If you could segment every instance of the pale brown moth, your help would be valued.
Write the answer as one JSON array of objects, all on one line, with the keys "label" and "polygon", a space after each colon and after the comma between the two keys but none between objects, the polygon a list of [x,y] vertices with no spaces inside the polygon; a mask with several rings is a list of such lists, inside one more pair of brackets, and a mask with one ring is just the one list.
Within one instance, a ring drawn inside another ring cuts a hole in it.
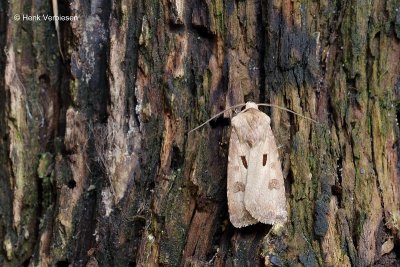
[{"label": "pale brown moth", "polygon": [[232,125],[229,147],[228,166],[227,175],[228,179],[227,184],[227,191],[229,214],[231,223],[238,228],[261,222],[267,224],[284,223],[287,219],[286,200],[284,182],[278,151],[273,133],[270,126],[271,121],[268,115],[260,111],[255,103],[248,102],[244,110],[232,119],[231,125]]},{"label": "pale brown moth", "polygon": [[[276,107],[298,115],[314,122],[317,122],[290,110],[270,104],[258,104],[251,102],[247,102],[244,109],[232,119],[231,123],[232,127],[229,145],[228,166],[227,175],[228,179],[227,184],[227,192],[229,215],[231,223],[236,227],[240,228],[260,222],[273,225],[287,222],[287,217],[286,199],[284,182],[278,150],[272,130],[270,125],[271,121],[270,117],[258,109],[258,105]],[[206,122],[189,132],[191,132],[201,127],[217,116],[221,115],[223,111]],[[243,106],[242,104],[231,108]]]}]

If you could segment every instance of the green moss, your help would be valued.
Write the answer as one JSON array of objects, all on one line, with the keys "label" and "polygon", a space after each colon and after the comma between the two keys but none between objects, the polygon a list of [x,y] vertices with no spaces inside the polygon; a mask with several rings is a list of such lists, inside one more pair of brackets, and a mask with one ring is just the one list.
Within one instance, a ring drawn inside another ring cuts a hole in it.
[{"label": "green moss", "polygon": [[74,80],[73,77],[70,81],[69,85],[69,94],[71,95],[74,104],[77,104],[78,100],[78,95],[80,84],[79,80],[75,78]]},{"label": "green moss", "polygon": [[392,91],[388,88],[387,88],[383,91],[385,92],[379,99],[379,113],[380,111],[379,117],[375,117],[378,118],[382,118],[378,121],[380,121],[380,133],[382,136],[382,138],[385,138],[391,128],[392,122],[393,122],[396,115],[394,101],[395,98]]},{"label": "green moss", "polygon": [[42,189],[42,207],[45,211],[52,203],[53,190],[54,178],[54,173],[53,168],[54,164],[53,155],[50,153],[44,153],[42,154],[41,154],[37,170],[38,177],[40,178],[40,181]]},{"label": "green moss", "polygon": [[53,158],[52,154],[47,152],[40,155],[39,163],[38,166],[37,171],[38,177],[42,179],[49,175],[47,173],[48,171],[48,169],[53,162]]},{"label": "green moss", "polygon": [[368,31],[368,23],[371,10],[371,1],[356,1],[347,11],[347,13],[343,20],[342,27],[342,32],[344,47],[344,56],[343,60],[350,77],[353,78],[357,75],[365,75],[366,55],[366,50]]},{"label": "green moss", "polygon": [[293,186],[293,191],[294,199],[300,200],[308,197],[310,192],[312,184],[310,177],[311,173],[309,168],[308,155],[307,151],[308,147],[304,142],[301,137],[299,133],[294,136],[292,143],[293,150],[290,157],[292,163],[292,174],[295,182]]},{"label": "green moss", "polygon": [[187,229],[188,226],[183,223],[182,219],[185,215],[186,209],[188,206],[189,201],[183,190],[181,190],[184,182],[183,171],[178,170],[169,175],[170,189],[167,195],[166,203],[161,210],[161,216],[165,218],[163,230],[165,232],[161,232],[160,247],[160,254],[159,259],[161,263],[168,264],[172,266],[178,266],[181,260],[182,254],[186,239]]},{"label": "green moss", "polygon": [[363,231],[365,225],[364,224],[366,221],[368,217],[368,214],[369,212],[362,209],[358,209],[360,210],[357,210],[356,219],[356,226],[355,233],[357,237],[360,237]]},{"label": "green moss", "polygon": [[224,5],[224,1],[222,0],[213,0],[211,6],[215,7],[214,14],[214,16],[213,16],[216,20],[214,25],[216,25],[217,31],[217,36],[219,32],[222,36],[222,34],[225,33],[225,29],[224,14],[225,10]]},{"label": "green moss", "polygon": [[4,240],[2,246],[5,251],[7,259],[10,261],[14,258],[15,254],[14,256],[13,246],[12,242],[9,236],[7,236]]}]

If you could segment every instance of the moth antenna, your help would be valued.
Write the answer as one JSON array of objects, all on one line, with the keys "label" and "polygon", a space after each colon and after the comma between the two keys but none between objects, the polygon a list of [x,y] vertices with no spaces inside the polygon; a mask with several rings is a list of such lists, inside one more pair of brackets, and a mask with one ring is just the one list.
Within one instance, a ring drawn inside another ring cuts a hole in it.
[{"label": "moth antenna", "polygon": [[[319,124],[319,122],[315,120],[305,116],[301,114],[286,108],[273,104],[260,103],[256,105],[258,106],[262,106],[271,107],[283,110],[296,115],[300,117],[311,121],[317,124]],[[194,131],[197,130],[205,125],[217,117],[221,115],[227,111],[240,107],[244,106],[247,104],[245,103],[241,104],[238,104],[230,107],[220,112],[213,116],[209,119],[200,125],[189,131],[188,134],[189,134]]]},{"label": "moth antenna", "polygon": [[271,107],[283,110],[293,114],[297,115],[302,118],[309,120],[317,124],[319,124],[319,122],[315,120],[298,113],[289,109],[273,104],[260,103],[256,105],[261,106]]},{"label": "moth antenna", "polygon": [[209,119],[200,125],[193,129],[188,132],[188,134],[189,134],[194,131],[202,127],[217,117],[221,115],[227,111],[240,107],[247,105],[245,104],[239,104],[232,106],[220,112],[213,116]]}]

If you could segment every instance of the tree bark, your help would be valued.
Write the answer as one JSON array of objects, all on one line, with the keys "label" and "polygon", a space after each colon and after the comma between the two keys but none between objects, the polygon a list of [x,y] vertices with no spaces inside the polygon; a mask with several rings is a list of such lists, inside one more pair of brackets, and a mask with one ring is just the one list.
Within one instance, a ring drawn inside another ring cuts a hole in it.
[{"label": "tree bark", "polygon": [[[51,1],[35,0],[22,3],[12,1],[0,3],[0,175],[0,266],[372,266],[399,266],[400,254],[399,102],[400,98],[400,2],[396,0],[368,1],[300,1],[292,0],[236,1],[207,0],[117,1],[58,1],[58,13],[73,20],[60,22],[60,32],[56,32],[54,22],[44,18],[53,14]],[[235,229],[229,221],[226,194],[226,175],[231,116],[228,112],[191,134],[186,133],[221,110],[246,101],[276,104],[317,120],[317,124],[275,109],[262,110],[271,116],[273,132],[278,143],[285,183],[289,220],[281,229],[261,224]],[[41,16],[39,20],[24,18],[24,14]],[[61,48],[56,40],[61,37]]]}]

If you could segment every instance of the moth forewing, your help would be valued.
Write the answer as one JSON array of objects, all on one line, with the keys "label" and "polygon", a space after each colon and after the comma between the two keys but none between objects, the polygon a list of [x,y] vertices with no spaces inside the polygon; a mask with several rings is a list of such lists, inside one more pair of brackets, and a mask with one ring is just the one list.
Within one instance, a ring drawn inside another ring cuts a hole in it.
[{"label": "moth forewing", "polygon": [[242,144],[239,139],[236,127],[235,118],[232,121],[232,127],[230,139],[228,162],[227,178],[227,193],[229,214],[231,223],[238,228],[257,223],[257,220],[252,217],[245,207],[244,202],[245,187],[247,182],[246,158],[248,155],[243,152],[248,151],[246,144]]},{"label": "moth forewing", "polygon": [[265,135],[261,135],[264,139],[257,142],[251,150],[250,162],[247,175],[247,179],[244,202],[247,211],[256,219],[260,222],[273,225],[278,222],[282,223],[287,221],[286,197],[285,193],[284,180],[281,167],[278,150],[276,144],[275,139],[270,126],[270,117],[259,111],[264,116],[263,120],[269,123],[264,124],[259,121],[254,121],[254,123],[262,124],[264,129]]}]

